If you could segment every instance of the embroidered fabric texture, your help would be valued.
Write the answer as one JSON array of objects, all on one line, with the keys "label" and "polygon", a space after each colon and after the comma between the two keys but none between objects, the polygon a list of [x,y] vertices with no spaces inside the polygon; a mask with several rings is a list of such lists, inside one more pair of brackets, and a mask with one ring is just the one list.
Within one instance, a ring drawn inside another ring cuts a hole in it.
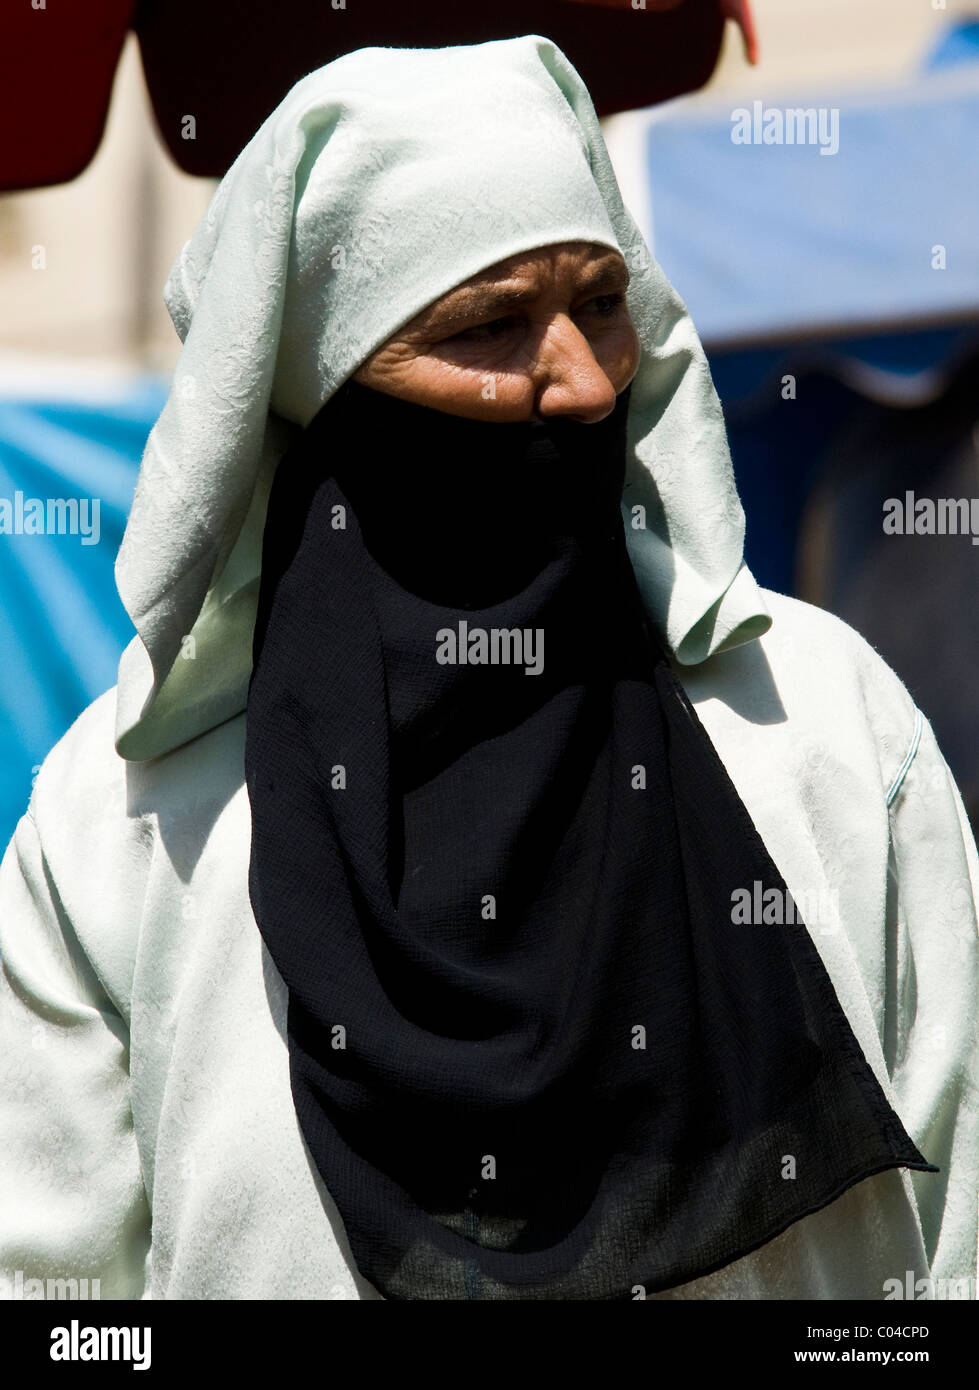
[{"label": "embroidered fabric texture", "polygon": [[[686,665],[750,640],[772,625],[761,592],[743,562],[744,517],[735,488],[722,412],[695,326],[625,208],[588,91],[565,55],[545,36],[432,49],[369,48],[346,54],[298,81],[240,154],[172,268],[163,295],[182,345],[167,403],[148,439],[116,570],[120,596],[137,632],[119,663],[116,748],[134,762],[159,757],[245,709],[268,483],[283,455],[333,392],[390,335],[439,296],[506,257],[546,245],[582,241],[620,251],[631,273],[626,299],[643,351],[631,394],[631,439],[622,502],[645,511],[646,527],[627,534],[643,602],[672,652]],[[185,637],[194,636],[198,658],[181,660]]]}]

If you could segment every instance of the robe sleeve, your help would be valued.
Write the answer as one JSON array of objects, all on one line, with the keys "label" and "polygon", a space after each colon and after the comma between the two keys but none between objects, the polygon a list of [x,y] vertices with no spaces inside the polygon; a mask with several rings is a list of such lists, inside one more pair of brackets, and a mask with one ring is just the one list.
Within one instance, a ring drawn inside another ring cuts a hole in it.
[{"label": "robe sleeve", "polygon": [[888,881],[886,996],[884,1014],[884,1053],[903,1119],[925,1157],[941,1169],[940,1174],[911,1173],[932,1279],[945,1281],[934,1296],[975,1298],[979,1236],[979,1069],[979,858],[960,795],[927,721],[917,711],[911,746],[888,791],[891,832]]},{"label": "robe sleeve", "polygon": [[[0,1296],[11,1298],[49,1296],[27,1280],[78,1280],[78,1297],[137,1299],[144,1298],[151,1223],[130,1106],[128,1028],[82,948],[65,911],[45,857],[30,810],[21,819],[0,866]],[[62,1296],[74,1296],[74,1286],[69,1281]]]}]

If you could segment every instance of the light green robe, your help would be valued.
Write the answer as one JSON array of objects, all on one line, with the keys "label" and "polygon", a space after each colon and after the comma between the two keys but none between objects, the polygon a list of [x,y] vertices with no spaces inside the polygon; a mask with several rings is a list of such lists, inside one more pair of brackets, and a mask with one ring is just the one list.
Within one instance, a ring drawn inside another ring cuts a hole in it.
[{"label": "light green robe", "polygon": [[[379,1298],[353,1267],[341,1220],[304,1147],[292,1102],[285,1031],[286,992],[250,911],[247,882],[251,822],[243,772],[244,715],[239,715],[156,761],[128,764],[114,751],[115,692],[111,690],[86,711],[48,757],[0,871],[0,1278],[98,1278],[102,1298]],[[839,905],[839,925],[826,920],[811,931],[855,1034],[901,1121],[938,1174],[891,1170],[863,1181],[762,1248],[714,1274],[658,1296],[663,1298],[886,1299],[924,1279],[918,1295],[975,1296],[979,1170],[979,1046],[977,1042],[979,862],[960,799],[930,730],[897,677],[852,629],[818,609],[766,592],[774,624],[765,636],[692,667],[675,667],[797,902],[816,892]],[[737,931],[778,931],[792,927],[731,925]]]}]

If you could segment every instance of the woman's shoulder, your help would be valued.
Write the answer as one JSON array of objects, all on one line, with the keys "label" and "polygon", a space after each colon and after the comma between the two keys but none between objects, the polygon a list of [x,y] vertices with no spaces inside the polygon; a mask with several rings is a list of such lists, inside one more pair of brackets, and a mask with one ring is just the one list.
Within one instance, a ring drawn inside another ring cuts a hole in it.
[{"label": "woman's shoulder", "polygon": [[160,757],[141,762],[124,759],[115,748],[117,688],[113,687],[87,706],[46,756],[37,774],[27,810],[45,839],[52,843],[62,831],[77,846],[101,837],[116,841],[127,825],[131,836],[141,838],[146,822],[168,813],[187,815],[233,793],[243,782],[244,711]]},{"label": "woman's shoulder", "polygon": [[37,775],[27,809],[10,848],[14,856],[27,854],[37,860],[37,876],[57,902],[94,961],[126,953],[127,943],[134,942],[153,860],[161,844],[170,857],[197,853],[223,810],[243,787],[244,713],[229,720],[159,758],[135,763],[122,758],[115,749],[116,687],[91,702],[49,752]]},{"label": "woman's shoulder", "polygon": [[[904,681],[864,636],[835,614],[783,594],[765,593],[773,621],[762,642],[787,691],[807,691],[809,701],[851,697],[851,707],[838,712],[855,720],[865,719],[874,736],[888,745],[892,737],[905,746],[921,716]],[[835,713],[831,705],[826,716]]]},{"label": "woman's shoulder", "polygon": [[692,668],[675,668],[690,698],[713,733],[732,738],[753,734],[755,743],[795,750],[801,745],[823,750],[841,762],[872,769],[886,795],[920,735],[923,718],[903,681],[866,639],[842,619],[807,602],[772,591],[761,590],[773,621],[766,634]]},{"label": "woman's shoulder", "polygon": [[112,687],[87,706],[45,756],[35,778],[26,813],[37,826],[55,831],[60,825],[73,832],[76,828],[72,822],[81,821],[77,828],[91,830],[124,812],[126,776],[126,765],[114,749],[116,688]]},{"label": "woman's shoulder", "polygon": [[765,599],[773,618],[772,628],[759,641],[786,681],[809,686],[814,682],[828,691],[858,687],[877,713],[888,711],[899,719],[905,719],[915,711],[914,702],[902,680],[867,639],[845,621],[831,612],[799,599],[764,589]]}]

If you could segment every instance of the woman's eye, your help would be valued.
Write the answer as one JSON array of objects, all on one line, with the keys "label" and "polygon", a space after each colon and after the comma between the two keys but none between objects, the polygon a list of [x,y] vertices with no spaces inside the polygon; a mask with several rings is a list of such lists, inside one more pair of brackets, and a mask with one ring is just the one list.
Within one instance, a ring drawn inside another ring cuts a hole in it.
[{"label": "woman's eye", "polygon": [[[513,315],[499,317],[482,324],[475,325],[452,335],[449,341],[466,342],[484,342],[503,337],[515,331],[520,325],[520,320]],[[624,296],[620,291],[594,297],[575,311],[575,316],[588,312],[597,312],[600,316],[611,317],[618,311],[624,302]]]},{"label": "woman's eye", "polygon": [[517,325],[517,320],[512,316],[498,318],[483,324],[473,326],[454,335],[452,340],[465,341],[477,341],[497,338],[512,330]]},{"label": "woman's eye", "polygon": [[592,306],[596,308],[598,313],[605,316],[610,316],[624,303],[624,297],[622,293],[617,292],[598,296],[590,301],[582,308],[587,309]]}]

